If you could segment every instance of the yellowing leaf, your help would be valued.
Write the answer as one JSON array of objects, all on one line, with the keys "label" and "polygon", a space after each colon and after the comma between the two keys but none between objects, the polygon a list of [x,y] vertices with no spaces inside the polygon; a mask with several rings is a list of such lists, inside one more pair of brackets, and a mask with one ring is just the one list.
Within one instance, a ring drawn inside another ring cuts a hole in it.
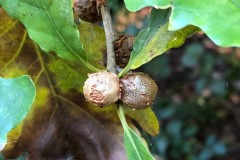
[{"label": "yellowing leaf", "polygon": [[143,110],[133,110],[126,106],[124,106],[124,110],[125,114],[132,118],[132,119],[136,120],[143,129],[150,134],[150,135],[155,136],[159,133],[159,123],[157,118],[155,114],[152,110],[151,107],[149,107]]}]

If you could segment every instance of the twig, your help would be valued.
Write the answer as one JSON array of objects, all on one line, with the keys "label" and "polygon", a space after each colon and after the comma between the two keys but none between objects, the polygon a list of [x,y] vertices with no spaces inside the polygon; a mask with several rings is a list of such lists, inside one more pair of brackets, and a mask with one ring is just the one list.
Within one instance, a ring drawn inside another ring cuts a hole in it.
[{"label": "twig", "polygon": [[104,28],[106,37],[107,53],[107,70],[109,70],[111,72],[116,73],[116,65],[114,49],[113,42],[115,39],[115,33],[112,24],[112,20],[110,14],[106,5],[107,4],[103,4],[99,6],[101,7],[100,8],[103,21]]}]

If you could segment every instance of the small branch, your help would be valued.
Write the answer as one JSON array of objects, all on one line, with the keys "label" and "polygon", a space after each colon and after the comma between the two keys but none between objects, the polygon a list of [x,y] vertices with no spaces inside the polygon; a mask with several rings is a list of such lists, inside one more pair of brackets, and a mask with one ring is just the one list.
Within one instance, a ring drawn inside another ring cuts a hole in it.
[{"label": "small branch", "polygon": [[106,5],[102,4],[101,6],[100,4],[100,8],[102,16],[103,23],[106,37],[107,53],[107,70],[109,70],[111,72],[116,73],[116,65],[114,49],[113,41],[115,40],[115,33],[112,24],[112,20],[110,14]]}]

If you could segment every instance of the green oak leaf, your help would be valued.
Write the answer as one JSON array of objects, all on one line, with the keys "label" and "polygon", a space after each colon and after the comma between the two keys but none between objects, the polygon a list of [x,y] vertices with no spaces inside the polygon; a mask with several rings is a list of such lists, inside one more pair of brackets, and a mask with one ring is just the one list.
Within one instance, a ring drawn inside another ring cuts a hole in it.
[{"label": "green oak leaf", "polygon": [[153,9],[150,18],[150,23],[148,28],[142,30],[138,35],[135,41],[128,65],[124,68],[124,70],[118,75],[120,76],[124,75],[126,73],[131,69],[135,69],[148,62],[157,56],[162,54],[169,50],[169,49],[174,48],[180,47],[185,41],[186,38],[192,34],[200,30],[199,29],[198,27],[192,26],[191,25],[183,28],[177,31],[169,31],[168,28],[169,24],[168,22],[168,18],[170,13],[170,9],[166,10],[161,10]]},{"label": "green oak leaf", "polygon": [[6,79],[0,78],[0,126],[1,130],[0,135],[0,149],[1,151],[4,147],[7,141],[7,134],[21,122],[27,114],[28,113],[35,98],[36,91],[33,83],[29,76],[23,76],[16,78]]},{"label": "green oak leaf", "polygon": [[182,0],[142,0],[140,3],[139,0],[125,0],[125,4],[130,11],[135,11],[147,6],[152,6],[158,8],[165,9],[171,7],[172,11],[171,15],[169,19],[169,24],[168,29],[174,31],[178,30],[188,25],[193,25],[197,26],[207,34],[213,42],[214,42],[218,45],[225,47],[230,46],[240,46],[240,31],[239,27],[240,21],[240,0],[207,0],[203,1],[197,0],[188,0],[190,1]]},{"label": "green oak leaf", "polygon": [[38,0],[40,1],[32,0],[0,0],[0,4],[8,13],[8,14],[22,22],[27,29],[30,37],[39,44],[42,49],[47,52],[55,51],[59,57],[69,60],[77,61],[81,61],[83,63],[89,68],[94,71],[98,70],[87,62],[86,54],[84,50],[80,41],[79,32],[75,24],[74,25],[73,13],[71,5],[71,1],[61,0]]},{"label": "green oak leaf", "polygon": [[124,130],[124,141],[126,152],[127,152],[128,160],[154,160],[154,158],[150,153],[149,151],[141,140],[139,136],[130,128],[129,128],[125,118],[124,111],[121,105],[120,105],[118,113],[120,119]]}]

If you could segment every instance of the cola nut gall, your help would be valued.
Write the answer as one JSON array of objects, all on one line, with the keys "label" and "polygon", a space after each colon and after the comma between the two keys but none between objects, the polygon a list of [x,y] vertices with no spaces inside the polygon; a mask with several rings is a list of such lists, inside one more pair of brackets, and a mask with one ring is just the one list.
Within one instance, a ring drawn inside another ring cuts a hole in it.
[{"label": "cola nut gall", "polygon": [[150,106],[153,102],[157,93],[158,87],[154,80],[153,80],[146,74],[139,72],[137,73],[130,73],[128,74],[120,80],[121,94],[121,100],[128,106],[133,109],[144,109]]},{"label": "cola nut gall", "polygon": [[83,89],[84,95],[87,101],[91,102],[96,105],[99,106],[105,106],[116,102],[117,101],[118,101],[120,93],[120,88],[119,79],[117,75],[116,74],[104,71],[105,72],[99,72],[91,74],[88,75],[88,79],[85,82]]}]

